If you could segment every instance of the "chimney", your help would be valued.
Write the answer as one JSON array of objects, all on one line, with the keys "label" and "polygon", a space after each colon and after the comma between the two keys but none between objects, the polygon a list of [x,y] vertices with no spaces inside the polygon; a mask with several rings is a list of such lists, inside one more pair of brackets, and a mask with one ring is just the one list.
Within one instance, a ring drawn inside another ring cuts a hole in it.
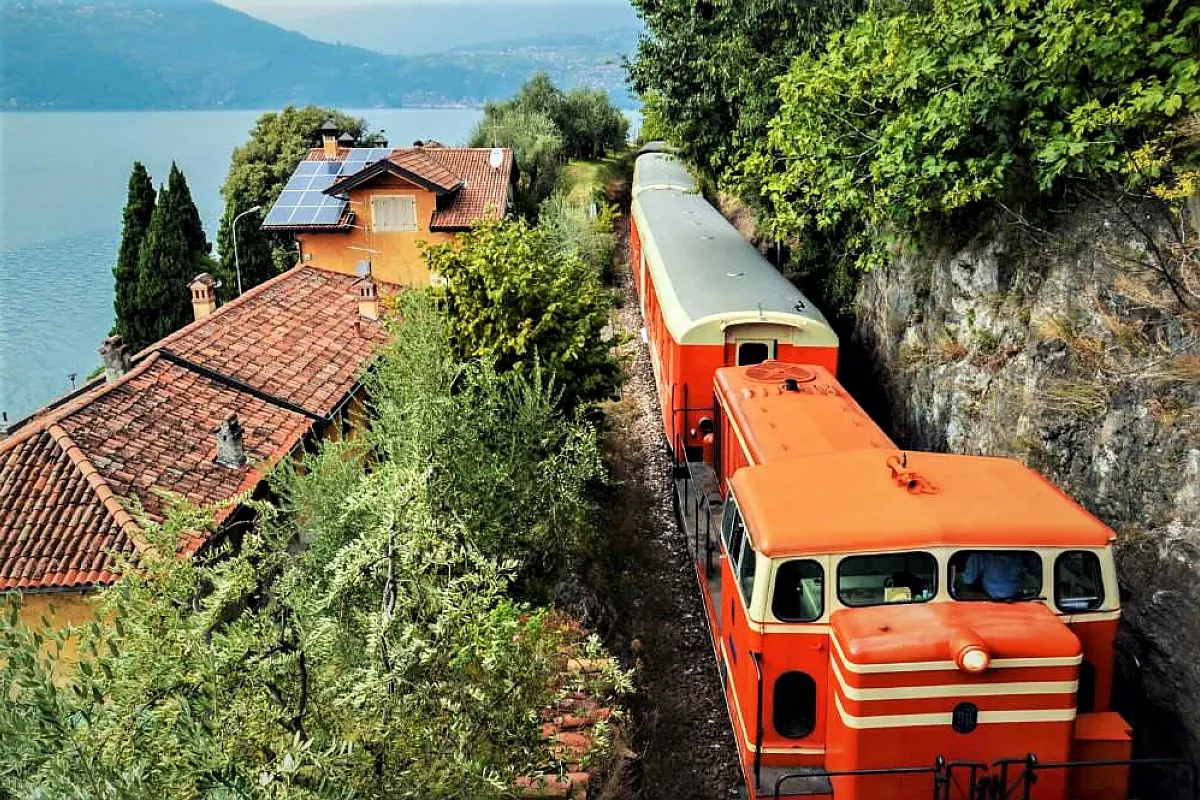
[{"label": "chimney", "polygon": [[346,148],[353,148],[356,142],[353,136],[348,132],[344,132],[338,137],[337,141],[340,146]]},{"label": "chimney", "polygon": [[241,468],[247,464],[243,438],[244,431],[238,420],[236,414],[231,413],[215,430],[217,441],[217,454],[214,460],[218,464],[232,468]]},{"label": "chimney", "polygon": [[197,276],[189,285],[195,320],[200,320],[215,312],[217,305],[215,294],[216,281],[211,274],[204,272]]},{"label": "chimney", "polygon": [[340,131],[333,119],[329,117],[320,128],[322,139],[324,153],[327,158],[337,158],[339,154],[338,138]]},{"label": "chimney", "polygon": [[378,321],[380,314],[377,292],[377,288],[372,278],[368,274],[355,283],[357,293],[359,317]]},{"label": "chimney", "polygon": [[128,371],[130,367],[131,359],[120,336],[114,335],[106,338],[103,342],[99,352],[102,358],[106,380],[110,383],[116,381]]}]

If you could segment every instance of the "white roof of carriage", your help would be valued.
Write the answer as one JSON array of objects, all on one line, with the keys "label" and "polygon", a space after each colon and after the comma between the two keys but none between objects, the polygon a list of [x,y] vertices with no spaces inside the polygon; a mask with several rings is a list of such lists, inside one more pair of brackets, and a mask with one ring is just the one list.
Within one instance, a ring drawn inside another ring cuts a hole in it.
[{"label": "white roof of carriage", "polygon": [[686,164],[670,153],[662,152],[650,152],[636,158],[632,191],[635,197],[648,190],[657,189],[670,189],[687,192],[697,192],[698,188],[695,180]]},{"label": "white roof of carriage", "polygon": [[839,340],[822,314],[793,284],[782,276],[720,213],[698,194],[669,189],[636,193],[633,204],[634,219],[638,227],[643,253],[658,295],[666,325],[675,340],[683,344],[724,344],[727,326],[759,323],[791,326],[796,329],[792,344],[812,346],[837,346]]}]

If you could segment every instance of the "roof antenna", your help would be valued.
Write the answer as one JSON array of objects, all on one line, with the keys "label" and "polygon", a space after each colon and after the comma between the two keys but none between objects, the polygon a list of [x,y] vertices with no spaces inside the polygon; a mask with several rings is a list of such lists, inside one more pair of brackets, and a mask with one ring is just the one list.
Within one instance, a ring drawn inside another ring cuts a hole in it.
[{"label": "roof antenna", "polygon": [[901,452],[902,459],[901,464],[902,468],[907,468],[907,454],[905,450]]},{"label": "roof antenna", "polygon": [[765,319],[761,302],[757,303],[759,315],[760,320]]}]

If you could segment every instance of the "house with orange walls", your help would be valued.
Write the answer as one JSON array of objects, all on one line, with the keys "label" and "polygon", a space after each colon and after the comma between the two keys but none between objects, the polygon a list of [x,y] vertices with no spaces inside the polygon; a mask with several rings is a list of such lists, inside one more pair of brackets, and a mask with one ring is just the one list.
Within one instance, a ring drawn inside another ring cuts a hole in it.
[{"label": "house with orange walls", "polygon": [[262,230],[293,234],[299,246],[299,263],[355,276],[371,273],[378,281],[405,286],[426,286],[432,281],[418,243],[448,242],[479,221],[500,219],[510,211],[515,171],[512,149],[446,147],[434,142],[419,142],[408,148],[346,147],[347,138],[327,123],[323,147],[315,148],[301,161],[265,219]]}]

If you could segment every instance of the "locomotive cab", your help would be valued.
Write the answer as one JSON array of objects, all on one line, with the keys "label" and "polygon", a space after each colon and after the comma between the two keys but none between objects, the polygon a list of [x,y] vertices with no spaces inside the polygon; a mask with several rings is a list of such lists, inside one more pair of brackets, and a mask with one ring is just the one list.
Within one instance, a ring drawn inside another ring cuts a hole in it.
[{"label": "locomotive cab", "polygon": [[[748,784],[756,797],[812,796],[905,800],[930,797],[936,783],[954,800],[978,797],[984,781],[1018,779],[1030,753],[1042,764],[1065,764],[1098,752],[1129,758],[1130,732],[1120,717],[1107,710],[1108,697],[1082,673],[1107,671],[1112,659],[1112,638],[1077,636],[1079,615],[1117,612],[1109,530],[1026,468],[1011,460],[869,449],[785,458],[741,469],[732,478],[719,535],[719,557],[703,583],[721,673]],[[1128,769],[1074,770],[1063,768],[1040,771],[1020,798],[1114,800],[1125,796]],[[1097,751],[1094,732],[1103,730],[1103,751]]]}]

